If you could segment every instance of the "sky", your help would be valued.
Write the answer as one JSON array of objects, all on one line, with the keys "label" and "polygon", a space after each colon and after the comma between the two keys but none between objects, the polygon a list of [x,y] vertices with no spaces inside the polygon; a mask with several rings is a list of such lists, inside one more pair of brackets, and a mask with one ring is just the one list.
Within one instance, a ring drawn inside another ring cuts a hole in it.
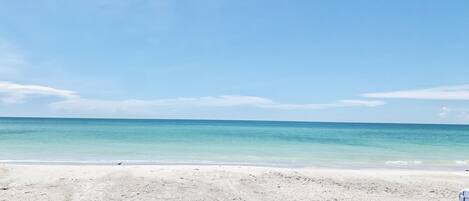
[{"label": "sky", "polygon": [[0,0],[0,116],[25,117],[159,118],[275,120],[354,122],[432,123],[469,124],[469,2],[462,0],[439,1],[331,0],[299,0],[295,1],[277,0],[177,0],[102,0],[58,1],[54,0],[14,1]]}]

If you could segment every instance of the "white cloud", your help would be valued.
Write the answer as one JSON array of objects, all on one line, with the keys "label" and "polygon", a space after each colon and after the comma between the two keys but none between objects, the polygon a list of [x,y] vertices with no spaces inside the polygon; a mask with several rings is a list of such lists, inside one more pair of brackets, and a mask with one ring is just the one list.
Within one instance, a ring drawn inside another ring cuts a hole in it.
[{"label": "white cloud", "polygon": [[91,112],[96,113],[117,114],[121,113],[130,114],[144,114],[153,113],[159,110],[185,109],[189,108],[212,107],[232,107],[248,105],[249,106],[265,104],[270,102],[270,100],[264,98],[249,96],[206,96],[208,97],[186,98],[165,99],[147,100],[139,100],[135,99],[121,100],[109,100],[87,99],[82,98],[76,99],[70,99],[58,102],[51,103],[50,105],[52,109],[69,113],[80,112],[78,113]]},{"label": "white cloud", "polygon": [[224,95],[220,96],[212,96],[189,98],[182,98],[168,99],[164,99],[149,101],[150,102],[157,105],[163,106],[194,107],[228,107],[248,105],[254,106],[258,105],[273,104],[272,100],[266,98],[251,96],[229,95]]},{"label": "white cloud", "polygon": [[334,103],[316,104],[290,104],[278,103],[272,100],[266,98],[251,96],[227,95],[222,96],[213,96],[190,98],[161,99],[155,100],[120,100],[116,101],[106,100],[78,99],[71,99],[53,103],[50,105],[54,110],[70,112],[82,112],[87,111],[111,113],[117,113],[121,112],[126,113],[148,113],[145,111],[156,111],[164,109],[182,109],[208,107],[214,108],[217,107],[230,107],[245,106],[258,108],[290,110],[313,109],[323,109],[345,107],[376,107],[384,104],[384,102],[378,101],[356,100],[342,100]]},{"label": "white cloud", "polygon": [[311,110],[350,107],[376,107],[386,103],[374,100],[341,100],[329,103],[312,103],[302,104],[280,103],[264,97],[233,95],[210,96],[166,99],[140,100],[136,99],[116,100],[106,100],[82,98],[75,92],[46,86],[36,85],[26,85],[7,82],[0,82],[0,102],[11,104],[25,102],[30,98],[39,97],[54,97],[62,99],[53,101],[48,104],[49,108],[58,114],[68,114],[72,115],[76,114],[87,115],[114,115],[118,116],[127,115],[156,115],[160,112],[164,112],[180,110],[184,111],[195,110],[199,108],[218,108],[245,107],[269,109],[284,110]]},{"label": "white cloud", "polygon": [[255,106],[263,108],[284,109],[326,109],[330,108],[351,107],[373,107],[380,106],[386,104],[382,101],[368,100],[339,100],[339,101],[331,103],[324,103],[302,104],[292,104],[276,103],[272,101],[270,104],[265,104],[257,105]]},{"label": "white cloud", "polygon": [[363,94],[364,97],[371,98],[383,98],[406,99],[411,99],[434,100],[469,100],[469,85],[458,85],[456,86],[446,86],[430,88],[423,89],[407,90],[389,92],[377,93],[369,93]]},{"label": "white cloud", "polygon": [[449,114],[449,113],[453,112],[451,111],[453,110],[447,107],[442,107],[441,109],[440,107],[439,117],[442,118],[447,118]]},{"label": "white cloud", "polygon": [[66,99],[78,98],[78,96],[75,92],[66,90],[51,88],[51,87],[36,85],[25,85],[8,82],[0,82],[0,102],[7,103],[19,103],[24,101],[29,98],[33,97],[44,96],[51,96]]},{"label": "white cloud", "polygon": [[445,107],[440,108],[439,114],[438,114],[441,119],[456,119],[465,122],[469,121],[469,109],[461,108],[450,108],[445,106]]}]

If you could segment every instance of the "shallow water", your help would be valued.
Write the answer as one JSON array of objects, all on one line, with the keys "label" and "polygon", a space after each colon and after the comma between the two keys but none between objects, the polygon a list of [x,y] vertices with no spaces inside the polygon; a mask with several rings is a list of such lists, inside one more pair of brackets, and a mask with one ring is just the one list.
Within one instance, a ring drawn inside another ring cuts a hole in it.
[{"label": "shallow water", "polygon": [[469,126],[457,125],[384,124],[350,123],[279,122],[259,121],[170,120],[74,119],[40,118],[0,118],[0,161],[23,163],[113,163],[119,161],[137,164],[233,164],[287,166],[360,167],[398,167],[421,168],[464,168],[469,165]]}]

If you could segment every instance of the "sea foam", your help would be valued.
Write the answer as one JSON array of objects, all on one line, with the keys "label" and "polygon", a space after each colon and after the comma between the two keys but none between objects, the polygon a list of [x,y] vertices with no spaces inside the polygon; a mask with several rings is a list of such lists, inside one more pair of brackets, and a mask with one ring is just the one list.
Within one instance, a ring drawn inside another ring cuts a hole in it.
[{"label": "sea foam", "polygon": [[385,163],[386,165],[401,166],[418,165],[420,165],[424,162],[420,161],[386,161]]}]

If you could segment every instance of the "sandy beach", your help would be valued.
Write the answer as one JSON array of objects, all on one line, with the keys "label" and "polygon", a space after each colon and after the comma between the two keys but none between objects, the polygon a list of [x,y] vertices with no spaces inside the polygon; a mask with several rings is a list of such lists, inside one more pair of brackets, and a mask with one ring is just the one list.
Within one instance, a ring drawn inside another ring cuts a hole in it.
[{"label": "sandy beach", "polygon": [[469,173],[465,172],[401,170],[354,170],[332,169],[317,169],[305,168],[299,169],[264,167],[232,166],[156,166],[152,165],[142,166],[114,166],[42,165],[9,165],[0,165],[0,201],[8,201],[47,200],[51,201],[68,200],[185,200],[189,201],[214,200],[312,200],[377,200],[381,201],[428,200],[457,200],[459,190],[469,187]]}]

